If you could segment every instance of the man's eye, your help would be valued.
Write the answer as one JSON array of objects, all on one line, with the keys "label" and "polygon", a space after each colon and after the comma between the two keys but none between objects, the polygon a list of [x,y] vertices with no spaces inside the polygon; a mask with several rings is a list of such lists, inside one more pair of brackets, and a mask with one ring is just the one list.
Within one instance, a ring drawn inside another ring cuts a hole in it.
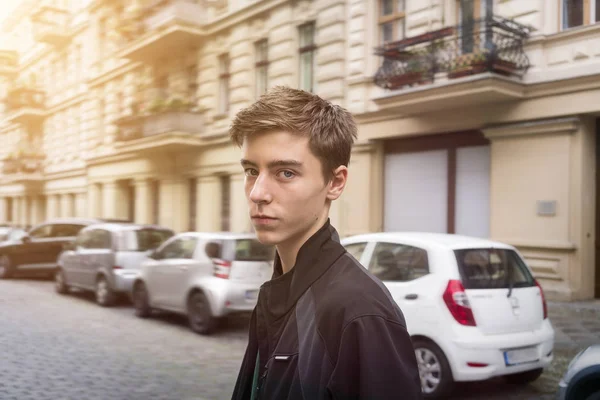
[{"label": "man's eye", "polygon": [[284,170],[280,172],[281,176],[287,179],[293,178],[296,174],[293,172],[288,170]]},{"label": "man's eye", "polygon": [[246,176],[256,176],[258,175],[258,171],[256,169],[250,168],[248,168],[244,170]]}]

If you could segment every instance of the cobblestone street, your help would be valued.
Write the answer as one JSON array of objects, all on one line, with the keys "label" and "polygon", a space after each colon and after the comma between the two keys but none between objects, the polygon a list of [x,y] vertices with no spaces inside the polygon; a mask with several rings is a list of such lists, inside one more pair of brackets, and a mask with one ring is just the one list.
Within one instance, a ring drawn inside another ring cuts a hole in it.
[{"label": "cobblestone street", "polygon": [[[210,337],[196,335],[188,329],[185,318],[164,314],[145,321],[134,317],[132,308],[126,302],[109,309],[98,307],[89,295],[74,293],[68,296],[60,296],[54,293],[52,282],[31,280],[0,281],[0,400],[22,400],[71,399],[75,400],[229,399],[246,343],[247,318],[237,318],[228,322],[218,333]],[[553,367],[532,385],[521,387],[508,386],[500,379],[480,383],[459,385],[453,399],[553,399],[557,383],[571,357],[581,348],[588,344],[600,341],[600,305],[580,304],[575,303],[567,305],[551,303],[549,307],[551,320],[557,330],[556,357]]]}]

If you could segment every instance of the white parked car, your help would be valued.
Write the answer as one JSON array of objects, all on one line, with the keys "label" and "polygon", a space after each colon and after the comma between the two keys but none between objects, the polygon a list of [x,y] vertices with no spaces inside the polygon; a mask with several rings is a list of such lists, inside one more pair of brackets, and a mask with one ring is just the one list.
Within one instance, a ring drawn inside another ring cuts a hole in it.
[{"label": "white parked car", "polygon": [[419,233],[377,233],[353,236],[342,240],[342,244],[358,261],[383,282],[403,311],[414,345],[420,372],[423,395],[431,398],[443,396],[450,392],[455,381],[476,381],[501,376],[514,383],[526,383],[537,379],[553,359],[554,331],[547,315],[547,307],[543,292],[523,258],[514,247],[493,241],[449,234]]},{"label": "white parked car", "polygon": [[203,334],[211,333],[216,327],[219,318],[238,312],[251,312],[256,304],[260,286],[272,276],[275,247],[262,245],[253,234],[187,232],[176,235],[165,242],[142,265],[140,274],[133,284],[132,297],[137,316],[144,318],[150,316],[152,309],[168,311],[188,315],[190,326],[195,332]]}]

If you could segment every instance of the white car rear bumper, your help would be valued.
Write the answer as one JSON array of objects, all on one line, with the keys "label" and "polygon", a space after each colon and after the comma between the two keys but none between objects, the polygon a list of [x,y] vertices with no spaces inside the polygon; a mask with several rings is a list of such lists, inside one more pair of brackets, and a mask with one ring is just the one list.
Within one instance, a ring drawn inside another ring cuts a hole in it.
[{"label": "white car rear bumper", "polygon": [[[472,381],[485,380],[493,377],[512,374],[540,368],[546,368],[553,360],[554,332],[550,322],[546,319],[539,330],[510,334],[469,336],[468,340],[456,339],[449,341],[446,346],[447,357],[452,369],[455,381]],[[524,362],[508,366],[505,357],[505,351],[527,348],[535,354],[535,360],[528,359]],[[470,366],[469,363],[474,363],[482,366]]]},{"label": "white car rear bumper", "polygon": [[255,308],[261,283],[244,283],[226,280],[219,278],[213,278],[208,281],[203,282],[203,289],[209,298],[213,315],[219,317],[235,312],[250,312]]}]

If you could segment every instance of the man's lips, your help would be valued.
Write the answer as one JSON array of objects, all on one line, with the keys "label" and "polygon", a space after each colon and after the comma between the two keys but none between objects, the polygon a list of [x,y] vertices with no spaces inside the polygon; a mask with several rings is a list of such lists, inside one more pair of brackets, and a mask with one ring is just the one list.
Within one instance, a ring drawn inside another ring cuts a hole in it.
[{"label": "man's lips", "polygon": [[258,215],[252,215],[251,219],[275,219],[277,218],[265,215],[261,215],[257,214]]}]

